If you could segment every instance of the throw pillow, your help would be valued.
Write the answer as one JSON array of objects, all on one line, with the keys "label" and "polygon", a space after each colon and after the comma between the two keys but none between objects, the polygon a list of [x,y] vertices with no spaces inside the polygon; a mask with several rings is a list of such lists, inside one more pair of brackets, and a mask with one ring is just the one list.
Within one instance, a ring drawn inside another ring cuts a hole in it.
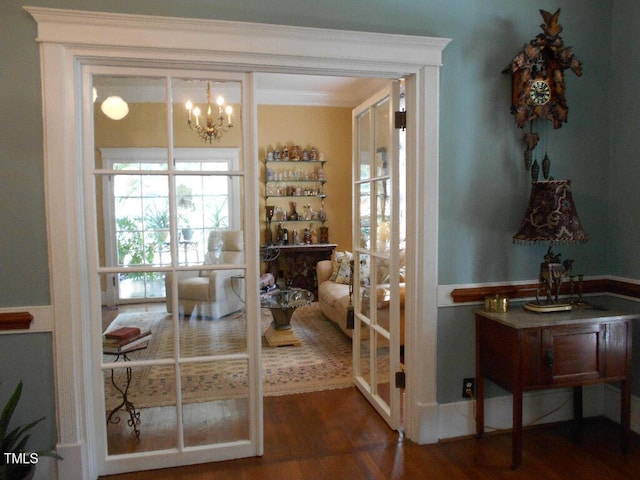
[{"label": "throw pillow", "polygon": [[352,252],[344,251],[334,251],[332,258],[332,272],[331,276],[329,280],[335,282],[340,269],[343,257],[348,256],[351,260]]},{"label": "throw pillow", "polygon": [[346,284],[350,284],[351,280],[351,265],[352,255],[350,254],[342,257],[335,281],[337,283]]}]

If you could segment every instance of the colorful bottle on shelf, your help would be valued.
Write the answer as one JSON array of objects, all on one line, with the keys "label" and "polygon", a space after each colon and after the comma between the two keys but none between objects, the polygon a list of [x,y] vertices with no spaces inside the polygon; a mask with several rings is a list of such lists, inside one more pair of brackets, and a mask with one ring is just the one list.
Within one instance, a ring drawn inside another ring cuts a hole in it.
[{"label": "colorful bottle on shelf", "polygon": [[295,202],[291,202],[291,206],[292,210],[290,215],[289,218],[292,221],[297,221],[299,218],[299,216],[297,212],[297,203]]}]

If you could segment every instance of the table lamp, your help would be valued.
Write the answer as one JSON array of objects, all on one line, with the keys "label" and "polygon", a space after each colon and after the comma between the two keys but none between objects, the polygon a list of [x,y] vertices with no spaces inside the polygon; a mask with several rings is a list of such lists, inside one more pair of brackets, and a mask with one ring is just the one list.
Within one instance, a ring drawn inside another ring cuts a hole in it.
[{"label": "table lamp", "polygon": [[[540,267],[539,283],[536,293],[536,301],[525,304],[526,309],[538,312],[547,312],[567,310],[571,310],[571,303],[561,303],[558,298],[563,278],[570,272],[573,260],[560,261],[560,254],[554,254],[551,249],[555,245],[564,245],[582,243],[588,241],[588,236],[583,229],[572,197],[570,180],[533,181],[528,207],[520,228],[513,238],[514,243],[525,245],[534,245],[545,242],[549,242],[549,248]],[[544,289],[546,299],[541,299],[541,293]]]}]

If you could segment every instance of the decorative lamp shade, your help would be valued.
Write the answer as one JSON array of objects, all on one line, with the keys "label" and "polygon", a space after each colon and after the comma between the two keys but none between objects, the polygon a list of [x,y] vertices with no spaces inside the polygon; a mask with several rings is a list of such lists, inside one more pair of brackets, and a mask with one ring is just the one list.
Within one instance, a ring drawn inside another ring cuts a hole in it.
[{"label": "decorative lamp shade", "polygon": [[524,244],[535,244],[539,242],[549,242],[559,244],[568,244],[583,243],[588,240],[588,236],[581,225],[573,199],[570,186],[571,180],[553,180],[547,181],[533,182],[528,206],[520,229],[513,237],[514,242]]}]

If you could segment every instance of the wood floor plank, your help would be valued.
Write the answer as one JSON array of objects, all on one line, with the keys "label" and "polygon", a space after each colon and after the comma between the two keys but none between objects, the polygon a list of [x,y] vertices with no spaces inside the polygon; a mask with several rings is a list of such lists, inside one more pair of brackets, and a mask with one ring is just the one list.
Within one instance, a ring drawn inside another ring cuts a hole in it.
[{"label": "wood floor plank", "polygon": [[608,420],[599,418],[586,420],[584,440],[582,444],[573,443],[571,425],[564,424],[531,428],[524,432],[523,466],[517,471],[511,470],[511,437],[509,433],[492,434],[482,439],[469,438],[430,445],[419,445],[399,437],[398,433],[390,430],[355,388],[345,389],[264,399],[265,439],[265,455],[260,457],[176,468],[101,477],[105,480],[227,480],[259,480],[275,478],[279,480],[342,480],[371,479],[398,480],[427,478],[431,480],[497,480],[508,479],[527,480],[636,479],[640,477],[640,440],[634,434],[629,455],[619,452],[619,426]]}]

